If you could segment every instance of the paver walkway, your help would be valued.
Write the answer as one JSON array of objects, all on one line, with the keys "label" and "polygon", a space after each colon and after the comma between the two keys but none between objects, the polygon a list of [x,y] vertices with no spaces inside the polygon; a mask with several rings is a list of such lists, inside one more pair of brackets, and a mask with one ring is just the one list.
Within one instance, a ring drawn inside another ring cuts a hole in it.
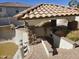
[{"label": "paver walkway", "polygon": [[[38,44],[31,46],[33,47],[33,51],[32,54],[28,59],[79,59],[79,46],[78,48],[70,49],[60,49],[62,48],[59,49],[58,47],[57,52],[58,50],[58,55],[56,55],[52,56],[52,53],[50,53],[49,58],[48,57],[42,44],[42,43]],[[28,58],[24,58],[26,59]]]},{"label": "paver walkway", "polygon": [[[79,47],[77,48],[69,49],[65,49],[57,48],[57,50],[58,54],[53,56],[53,54],[52,53],[48,53],[51,54],[49,56],[50,58],[48,59],[79,59]],[[53,41],[49,40],[49,38],[45,38],[48,39],[46,43],[50,43],[50,45],[53,45]],[[49,47],[48,50],[52,48],[50,47]],[[50,50],[50,51],[54,52],[51,50]]]},{"label": "paver walkway", "polygon": [[74,48],[76,49],[68,49],[70,50],[64,49],[58,49],[58,55],[52,56],[51,55],[50,59],[79,59],[79,48]]},{"label": "paver walkway", "polygon": [[43,43],[38,43],[40,44],[33,45],[33,50],[32,55],[28,58],[31,59],[48,59],[47,55],[46,54],[45,50],[42,44]]}]

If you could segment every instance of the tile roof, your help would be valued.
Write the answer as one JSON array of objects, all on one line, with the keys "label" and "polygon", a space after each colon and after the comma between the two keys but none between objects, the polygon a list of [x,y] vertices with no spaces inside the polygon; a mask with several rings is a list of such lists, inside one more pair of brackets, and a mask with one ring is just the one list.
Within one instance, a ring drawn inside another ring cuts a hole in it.
[{"label": "tile roof", "polygon": [[79,9],[78,8],[66,7],[57,5],[49,4],[41,4],[39,5],[38,5],[34,7],[28,9],[14,16],[14,17],[22,19],[29,19],[36,18],[40,18],[43,17],[41,18],[48,17],[61,16],[67,16],[74,15],[72,16],[79,15]]},{"label": "tile roof", "polygon": [[31,7],[28,5],[16,2],[3,2],[5,3],[0,3],[0,7]]}]

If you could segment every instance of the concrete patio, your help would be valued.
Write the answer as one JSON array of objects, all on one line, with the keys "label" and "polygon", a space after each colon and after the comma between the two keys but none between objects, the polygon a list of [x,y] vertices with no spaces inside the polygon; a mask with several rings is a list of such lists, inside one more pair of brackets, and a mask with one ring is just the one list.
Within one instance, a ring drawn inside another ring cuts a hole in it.
[{"label": "concrete patio", "polygon": [[[56,55],[52,56],[52,53],[49,53],[49,57],[48,57],[42,44],[42,43],[38,44],[32,46],[33,48],[33,50],[31,56],[30,55],[28,59],[79,59],[79,46],[78,48],[70,49],[61,49],[57,48],[58,54],[59,55]],[[26,57],[25,59],[27,59]],[[49,47],[49,49],[50,49],[50,48]]]},{"label": "concrete patio", "polygon": [[[27,59],[49,59],[48,58],[45,51],[43,46],[41,42],[40,44],[35,45],[31,46],[33,47],[33,49],[31,56]],[[26,59],[28,58],[24,58]]]},{"label": "concrete patio", "polygon": [[66,50],[68,49],[57,49],[58,51],[58,55],[53,56],[51,55],[50,54],[50,59],[79,59],[79,46],[78,48],[72,49]]}]

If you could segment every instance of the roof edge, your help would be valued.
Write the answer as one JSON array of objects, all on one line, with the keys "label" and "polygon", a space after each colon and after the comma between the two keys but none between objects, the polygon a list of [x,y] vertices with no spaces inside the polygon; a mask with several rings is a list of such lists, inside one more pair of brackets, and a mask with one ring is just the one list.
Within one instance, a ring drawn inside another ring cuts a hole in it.
[{"label": "roof edge", "polygon": [[28,8],[25,10],[21,12],[20,13],[13,16],[15,18],[20,18],[18,17],[23,16],[23,14],[27,13],[25,12],[30,12],[28,11],[35,9],[33,8],[37,8],[37,7],[42,5],[43,4],[39,4],[37,5],[36,5],[32,7]]},{"label": "roof edge", "polygon": [[[18,20],[27,13],[31,10],[32,10],[42,5],[46,5],[45,4],[49,5],[53,5],[60,6],[64,8],[73,8],[71,7],[70,7],[66,6],[68,7],[64,6],[55,4],[53,4],[42,3],[37,5],[36,5],[25,10],[14,16],[12,16],[18,19]],[[73,9],[77,9],[79,8],[75,8]]]}]

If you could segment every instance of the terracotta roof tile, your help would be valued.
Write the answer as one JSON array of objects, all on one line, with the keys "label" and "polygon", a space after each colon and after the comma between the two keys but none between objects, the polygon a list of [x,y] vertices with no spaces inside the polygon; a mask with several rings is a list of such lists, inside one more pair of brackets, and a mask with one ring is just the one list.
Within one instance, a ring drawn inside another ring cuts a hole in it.
[{"label": "terracotta roof tile", "polygon": [[[57,5],[47,4],[41,4],[35,7],[30,8],[27,12],[27,9],[25,13],[22,13],[21,11],[20,15],[24,15],[23,16],[19,16],[19,15],[19,13],[17,17],[17,15],[13,16],[19,18],[20,17],[22,19],[37,18],[39,18],[44,17],[42,18],[47,17],[60,16],[64,16],[69,15],[70,16],[71,15],[76,16],[74,15],[79,15],[79,9],[75,8],[67,7]],[[28,17],[27,18],[27,16],[28,16]]]}]

